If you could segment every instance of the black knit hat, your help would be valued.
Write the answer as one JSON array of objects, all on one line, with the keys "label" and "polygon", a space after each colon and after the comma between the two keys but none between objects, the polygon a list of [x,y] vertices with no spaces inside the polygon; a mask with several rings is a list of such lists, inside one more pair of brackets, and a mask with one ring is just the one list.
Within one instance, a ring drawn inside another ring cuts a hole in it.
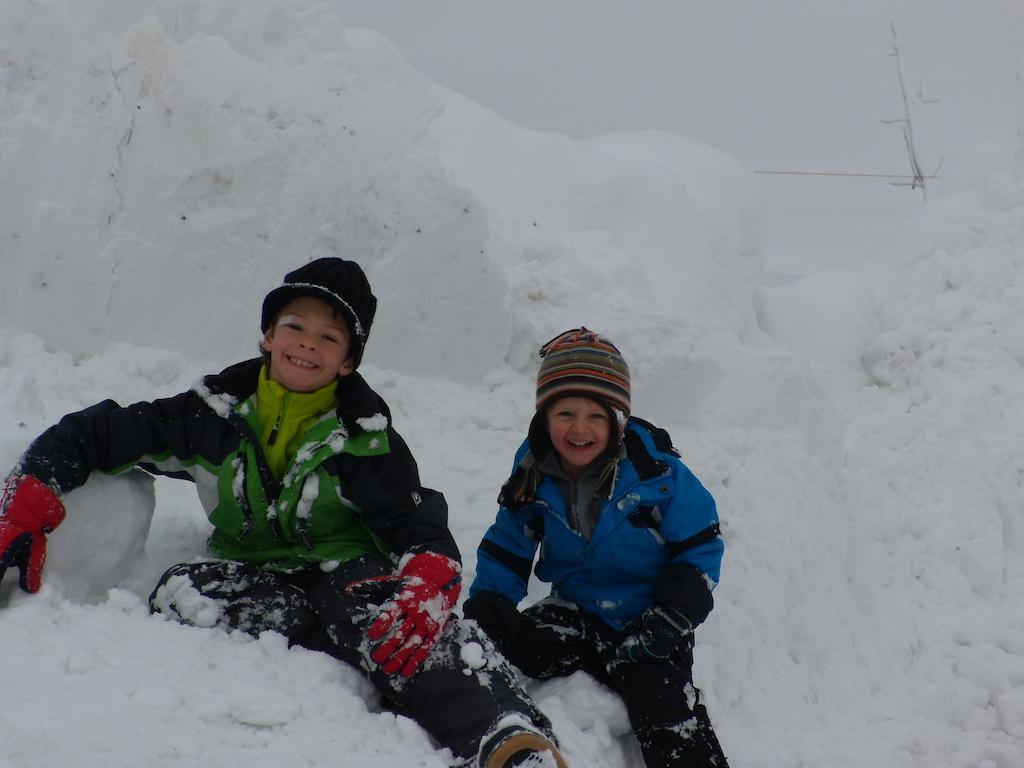
[{"label": "black knit hat", "polygon": [[286,274],[282,285],[268,293],[262,306],[261,330],[265,333],[272,325],[281,309],[289,302],[298,297],[311,296],[325,300],[335,308],[346,318],[352,332],[351,351],[354,367],[359,365],[376,310],[377,300],[361,267],[355,262],[335,257],[327,257],[314,260]]}]

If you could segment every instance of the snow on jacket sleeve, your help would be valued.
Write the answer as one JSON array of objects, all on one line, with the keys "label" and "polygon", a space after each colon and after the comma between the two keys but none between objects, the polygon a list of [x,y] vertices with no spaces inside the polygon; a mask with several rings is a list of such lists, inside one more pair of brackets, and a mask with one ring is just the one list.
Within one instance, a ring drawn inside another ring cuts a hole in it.
[{"label": "snow on jacket sleeve", "polygon": [[151,460],[154,464],[145,468],[157,471],[155,463],[175,457],[178,468],[183,470],[194,463],[198,452],[195,440],[201,437],[202,420],[198,412],[200,401],[195,392],[186,392],[174,397],[122,407],[112,400],[106,400],[83,410],[67,415],[37,438],[21,457],[11,474],[30,474],[63,493],[83,485],[93,471],[116,473]]}]

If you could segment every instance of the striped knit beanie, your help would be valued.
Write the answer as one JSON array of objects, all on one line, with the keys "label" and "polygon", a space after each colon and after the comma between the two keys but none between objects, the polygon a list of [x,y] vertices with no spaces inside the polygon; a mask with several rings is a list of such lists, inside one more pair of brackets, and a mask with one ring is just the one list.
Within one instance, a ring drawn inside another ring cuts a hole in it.
[{"label": "striped knit beanie", "polygon": [[542,359],[537,378],[536,408],[539,413],[556,398],[568,396],[589,397],[621,411],[625,417],[630,414],[630,376],[628,367],[619,350],[610,340],[584,327],[580,327],[560,334],[542,347],[540,353]]},{"label": "striped knit beanie", "polygon": [[[498,500],[500,505],[515,508],[534,498],[541,479],[537,465],[553,449],[547,427],[545,408],[557,398],[577,396],[593,399],[606,408],[613,425],[617,420],[619,429],[612,429],[605,455],[605,464],[595,491],[601,496],[609,498],[616,482],[619,453],[625,421],[630,412],[630,374],[626,363],[617,347],[608,339],[584,327],[580,327],[560,334],[542,347],[540,353],[542,360],[537,379],[536,411],[530,425],[528,436],[529,449],[502,488]],[[621,419],[617,419],[614,410],[622,413]]]}]

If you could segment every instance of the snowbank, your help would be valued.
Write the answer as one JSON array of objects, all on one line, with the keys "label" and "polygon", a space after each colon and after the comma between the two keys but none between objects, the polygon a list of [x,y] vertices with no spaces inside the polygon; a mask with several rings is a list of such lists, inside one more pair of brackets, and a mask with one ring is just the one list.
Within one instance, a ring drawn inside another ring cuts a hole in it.
[{"label": "snowbank", "polygon": [[[519,128],[418,75],[378,34],[345,28],[328,3],[266,0],[242,13],[225,1],[29,5],[1,0],[4,98],[0,102],[0,225],[6,272],[0,288],[0,453],[9,465],[32,437],[63,414],[108,396],[125,403],[181,391],[202,373],[254,353],[259,300],[285,271],[308,257],[337,253],[363,262],[382,301],[363,372],[388,401],[429,485],[444,489],[471,580],[475,546],[494,514],[494,497],[531,413],[535,347],[568,326],[589,323],[620,343],[635,374],[634,411],[668,428],[687,462],[718,499],[728,547],[715,610],[698,635],[696,674],[730,761],[755,768],[825,764],[848,768],[1016,768],[1024,747],[1024,619],[1018,607],[1024,576],[1022,404],[1024,400],[1024,207],[1020,178],[991,167],[987,149],[966,160],[946,194],[922,209],[878,259],[774,286],[761,286],[760,206],[750,170],[708,146],[660,133],[613,135],[585,143]],[[151,486],[99,479],[67,499],[73,518],[52,537],[50,577],[39,596],[21,595],[8,577],[0,587],[0,722],[5,766],[444,765],[418,727],[385,712],[355,672],[269,635],[256,639],[178,626],[147,615],[144,601],[161,570],[200,551],[208,529],[188,485],[161,479]],[[620,702],[590,679],[579,676],[531,687],[561,736],[570,763],[608,768],[639,764]]]},{"label": "snowbank", "polygon": [[[750,236],[736,249],[732,200],[749,206],[750,173],[710,150],[675,151],[673,173],[649,163],[614,160],[564,136],[527,132],[424,79],[379,34],[344,29],[325,3],[267,2],[238,18],[226,4],[116,4],[100,9],[58,3],[42,11],[11,1],[4,8],[12,52],[4,110],[8,139],[0,148],[4,177],[23,181],[4,190],[0,227],[8,234],[7,274],[0,297],[0,323],[81,356],[113,340],[177,350],[203,360],[232,359],[251,350],[258,300],[288,269],[313,256],[340,255],[364,263],[382,303],[368,359],[393,370],[473,381],[510,358],[524,366],[535,339],[553,327],[602,317],[606,325],[624,328],[633,314],[652,308],[689,326],[714,327],[723,312],[737,328],[749,312],[748,290],[734,277],[734,261],[748,277],[756,268],[756,241]],[[686,184],[721,178],[713,205],[696,210]],[[70,330],[64,313],[73,305],[77,318]]]}]

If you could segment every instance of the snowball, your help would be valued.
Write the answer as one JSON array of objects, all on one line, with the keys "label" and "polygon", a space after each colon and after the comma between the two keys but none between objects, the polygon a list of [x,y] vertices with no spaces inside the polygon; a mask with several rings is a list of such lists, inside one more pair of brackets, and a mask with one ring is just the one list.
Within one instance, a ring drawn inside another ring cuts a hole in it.
[{"label": "snowball", "polygon": [[476,642],[466,642],[460,646],[460,658],[467,668],[472,669],[479,669],[485,666],[487,662],[482,645]]},{"label": "snowball", "polygon": [[138,565],[143,557],[155,507],[154,479],[143,471],[131,471],[115,477],[94,473],[86,484],[62,497],[68,513],[64,523],[48,536],[46,568],[43,579],[53,579],[69,597],[76,600],[94,602],[100,600]]}]

